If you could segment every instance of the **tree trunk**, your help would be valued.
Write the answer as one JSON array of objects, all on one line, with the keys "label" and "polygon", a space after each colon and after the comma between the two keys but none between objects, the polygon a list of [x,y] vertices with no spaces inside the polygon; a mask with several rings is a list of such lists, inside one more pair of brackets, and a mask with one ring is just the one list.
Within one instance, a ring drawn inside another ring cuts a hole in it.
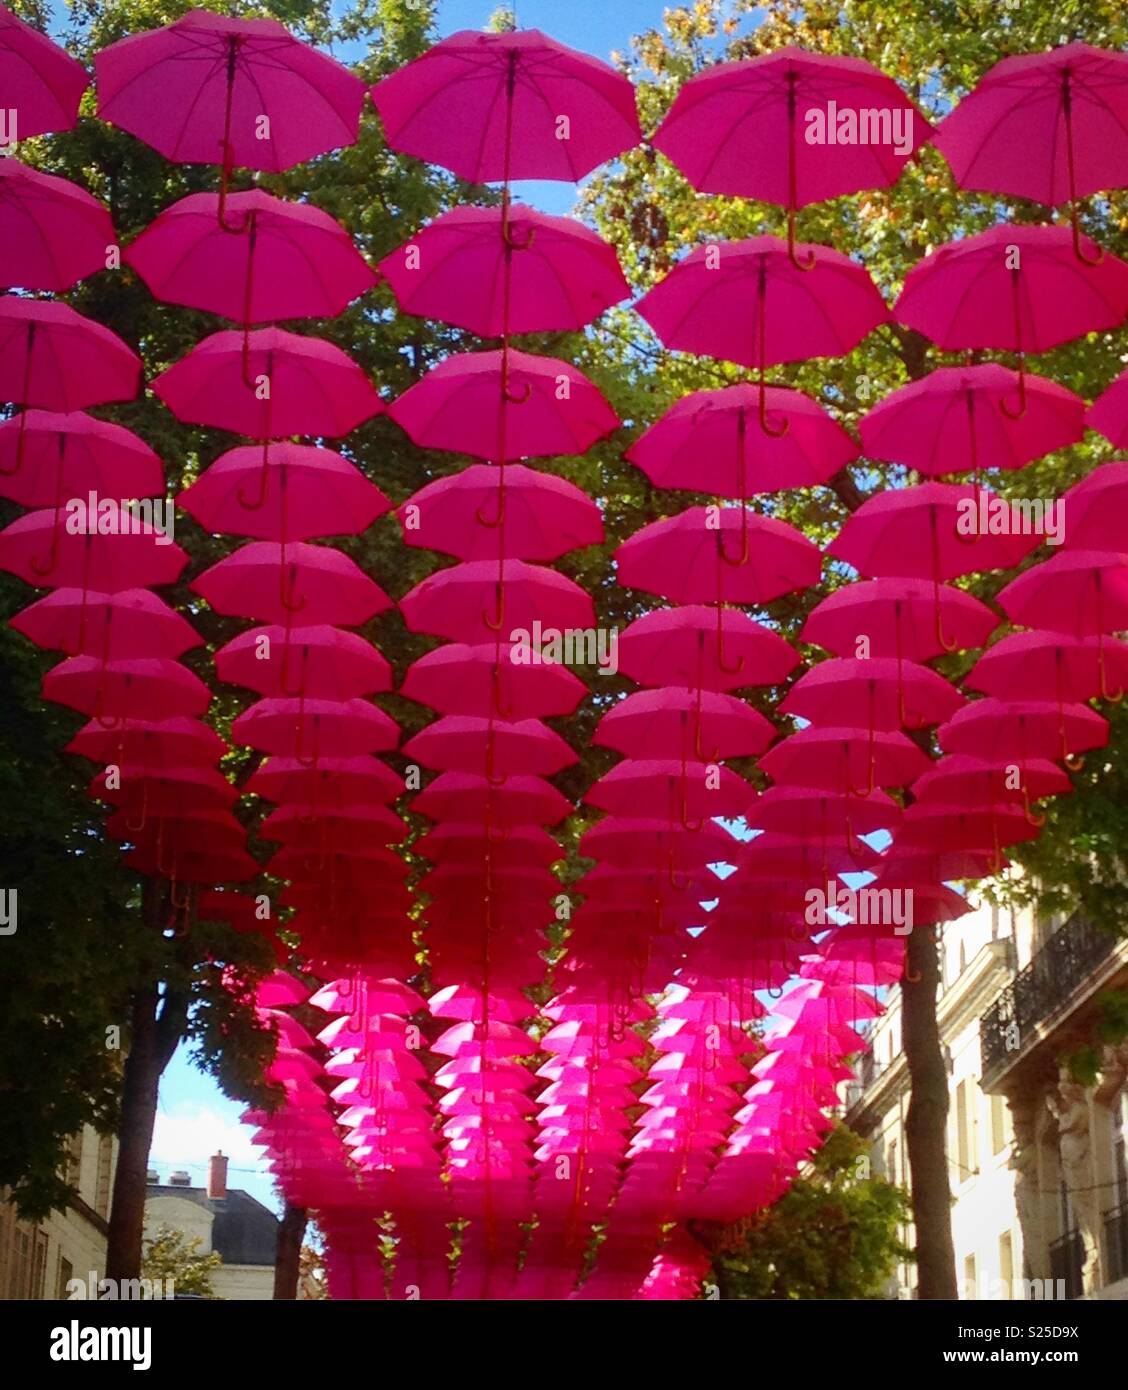
[{"label": "tree trunk", "polygon": [[294,1301],[297,1297],[301,1250],[307,1223],[307,1209],[286,1203],[277,1238],[273,1299]]},{"label": "tree trunk", "polygon": [[911,1177],[911,1191],[918,1273],[918,1298],[922,1300],[954,1300],[958,1297],[951,1225],[951,1199],[947,1159],[948,1075],[941,1049],[936,1009],[939,974],[939,960],[933,927],[926,926],[915,929],[908,938],[905,975],[902,982],[903,1045],[911,1082],[911,1093],[906,1119],[906,1144]]},{"label": "tree trunk", "polygon": [[[140,1278],[148,1164],[157,1107],[160,1078],[184,1032],[188,1013],[188,996],[172,989],[162,993],[157,979],[133,992],[130,1048],[124,1064],[121,1119],[118,1133],[119,1149],[114,1180],[107,1246],[106,1277],[119,1280]],[[147,878],[142,888],[142,912],[146,922],[159,931],[165,904],[161,886]]]}]

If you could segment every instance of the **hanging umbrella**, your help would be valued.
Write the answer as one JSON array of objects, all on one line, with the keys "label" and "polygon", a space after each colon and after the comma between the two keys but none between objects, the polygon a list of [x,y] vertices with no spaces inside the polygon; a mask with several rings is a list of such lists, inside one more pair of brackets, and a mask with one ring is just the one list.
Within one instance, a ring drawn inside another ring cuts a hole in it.
[{"label": "hanging umbrella", "polygon": [[157,708],[165,716],[204,714],[210,703],[211,693],[203,682],[180,663],[166,658],[133,658],[103,662],[100,657],[77,656],[68,658],[47,672],[43,680],[43,698],[78,710],[99,720],[109,717],[115,722],[125,717],[145,717]]},{"label": "hanging umbrella", "polygon": [[144,441],[123,426],[96,419],[79,411],[63,412],[29,409],[0,424],[0,494],[26,507],[53,507],[93,490],[101,497],[121,499],[164,496],[165,480],[160,459]]},{"label": "hanging umbrella", "polygon": [[340,701],[392,689],[391,670],[386,660],[372,645],[357,634],[323,624],[305,625],[295,631],[276,625],[254,628],[239,634],[215,652],[215,668],[220,680],[247,687],[262,695],[278,697],[313,697]]},{"label": "hanging umbrella", "polygon": [[76,125],[81,98],[90,81],[89,74],[77,61],[42,33],[21,19],[5,6],[0,6],[0,90],[4,95],[4,105],[16,112],[13,139],[25,139],[50,132],[70,130]]},{"label": "hanging umbrella", "polygon": [[[766,201],[787,208],[789,245],[794,249],[796,211],[811,203],[896,183],[906,162],[932,135],[928,122],[892,79],[864,60],[850,56],[808,53],[792,44],[742,61],[714,64],[686,81],[652,140],[655,148],[672,160],[698,191]],[[873,127],[875,135],[859,141],[860,122]],[[838,139],[838,129],[855,132],[851,140]],[[821,122],[821,140],[810,139],[817,122]]]},{"label": "hanging umbrella", "polygon": [[354,805],[383,803],[397,799],[404,791],[404,782],[377,758],[367,755],[343,757],[320,757],[315,767],[307,767],[292,757],[270,757],[261,764],[243,786],[243,791],[281,803],[301,802],[314,807],[341,809]]},{"label": "hanging umbrella", "polygon": [[911,661],[873,657],[867,659],[831,658],[806,671],[793,685],[779,706],[780,712],[838,728],[844,723],[866,730],[898,731],[903,727],[918,728],[948,720],[964,703],[964,698],[945,678],[929,668]]},{"label": "hanging umbrella", "polygon": [[1095,469],[1064,494],[1062,506],[1068,519],[1067,542],[1070,549],[1128,551],[1128,526],[1124,522],[1125,509],[1128,505],[1128,461],[1107,463]]},{"label": "hanging umbrella", "polygon": [[111,330],[83,316],[66,304],[9,296],[0,297],[0,397],[27,406],[41,406],[51,410],[74,411],[94,404],[131,400],[137,395],[141,376],[141,361]]},{"label": "hanging umbrella", "polygon": [[86,592],[116,593],[122,590],[174,583],[188,563],[188,554],[162,532],[133,517],[128,518],[129,531],[103,535],[65,530],[56,508],[25,513],[0,533],[0,568],[15,574],[31,585],[55,588],[78,588]]},{"label": "hanging umbrella", "polygon": [[808,539],[788,524],[741,507],[720,508],[699,506],[646,525],[620,546],[614,555],[619,583],[683,603],[722,602],[760,604],[818,583],[821,573],[821,553]]},{"label": "hanging umbrella", "polygon": [[1024,631],[1007,635],[985,652],[965,678],[965,686],[1005,700],[1051,697],[1070,702],[1083,702],[1098,698],[1109,698],[1109,689],[1128,690],[1128,644],[1106,636],[1079,637],[1056,631]]},{"label": "hanging umbrella", "polygon": [[626,759],[596,781],[583,796],[586,803],[616,815],[630,815],[639,805],[646,805],[652,814],[659,816],[665,811],[667,820],[693,828],[688,821],[712,817],[735,817],[744,814],[756,794],[746,782],[729,769],[699,762],[665,758],[651,759]]},{"label": "hanging umbrella", "polygon": [[989,759],[1009,758],[1022,765],[1030,758],[1045,758],[1055,761],[1062,760],[1075,769],[1078,765],[1070,756],[1105,746],[1108,740],[1109,722],[1084,705],[1048,700],[1003,701],[990,697],[967,704],[936,732],[940,746],[946,753],[961,753]]},{"label": "hanging umbrella", "polygon": [[125,719],[113,729],[105,729],[95,720],[85,724],[64,748],[65,752],[81,755],[97,763],[129,764],[139,769],[143,778],[150,768],[157,769],[174,766],[215,766],[228,749],[223,739],[200,720],[184,716],[161,718]]},{"label": "hanging umbrella", "polygon": [[1068,775],[1054,763],[1044,758],[1030,758],[1025,760],[1015,777],[1015,764],[999,758],[991,759],[961,754],[947,754],[917,779],[912,788],[914,800],[923,803],[938,803],[968,807],[1013,801],[1027,804],[1045,796],[1065,794],[1073,790]]},{"label": "hanging umbrella", "polygon": [[[86,190],[68,180],[35,170],[10,157],[0,160],[0,242],[6,248],[0,272],[0,287],[64,292],[84,278],[106,268],[108,252],[117,242],[107,209]],[[0,27],[0,70],[4,67],[3,32]],[[17,127],[16,139],[23,136],[23,130]],[[10,88],[2,87],[8,101]]]},{"label": "hanging umbrella", "polygon": [[1078,200],[1098,191],[1128,186],[1128,55],[1082,43],[1073,43],[1043,53],[1011,55],[995,64],[942,122],[934,138],[961,187],[1031,199],[1052,207],[1069,202],[1076,257],[1085,261],[1079,226]]},{"label": "hanging umbrella", "polygon": [[[465,562],[439,571],[425,579],[402,598],[399,605],[408,629],[451,639],[487,640],[496,633],[500,642],[517,643],[516,632],[530,633],[530,642],[536,646],[535,629],[594,630],[597,622],[591,597],[580,586],[555,570],[511,559],[498,562],[482,561]],[[535,655],[532,646],[526,660]]]},{"label": "hanging umbrella", "polygon": [[776,736],[773,726],[756,710],[738,698],[720,692],[702,691],[699,696],[692,691],[665,688],[634,692],[616,703],[602,716],[591,738],[593,745],[607,747],[636,758],[656,758],[673,754],[714,762],[719,758],[742,757],[762,753]]},{"label": "hanging umbrella", "polygon": [[257,701],[235,719],[230,727],[233,740],[276,756],[295,759],[304,767],[311,767],[322,758],[350,757],[393,749],[398,745],[399,728],[391,718],[362,698],[336,701],[295,698],[268,698]]},{"label": "hanging umbrella", "polygon": [[783,681],[799,662],[799,656],[781,636],[738,611],[686,605],[675,609],[655,610],[632,621],[619,637],[620,671],[645,686],[680,685],[692,690],[725,691],[752,685],[774,685]]},{"label": "hanging umbrella", "polygon": [[219,314],[244,326],[285,319],[335,316],[375,284],[377,278],[359,253],[350,235],[337,221],[312,203],[289,203],[258,188],[228,195],[226,208],[246,230],[244,236],[229,236],[219,224],[218,195],[207,193],[190,194],[165,210],[129,245],[123,257],[138,273],[158,300]]},{"label": "hanging umbrella", "polygon": [[819,602],[810,612],[801,635],[804,642],[818,644],[838,656],[855,656],[863,638],[872,657],[897,657],[913,661],[925,662],[949,650],[937,637],[938,624],[943,633],[950,633],[951,650],[982,647],[999,622],[994,613],[976,597],[949,585],[936,585],[920,579],[889,577],[846,584]]},{"label": "hanging umbrella", "polygon": [[736,242],[717,242],[697,247],[634,306],[667,348],[723,359],[757,371],[759,382],[757,422],[762,432],[779,434],[787,428],[786,419],[778,426],[768,416],[763,373],[768,366],[823,356],[841,356],[850,352],[875,328],[892,317],[864,266],[830,247],[799,247],[812,263],[805,271],[797,264],[786,242],[773,236],[759,236]]},{"label": "hanging umbrella", "polygon": [[745,384],[696,392],[683,396],[626,450],[624,457],[641,469],[655,486],[705,492],[744,501],[755,494],[824,484],[857,456],[857,447],[848,434],[815,400],[791,388],[765,387],[764,394],[765,415],[769,420],[786,424],[781,433],[767,434],[757,427],[759,404],[757,389]]},{"label": "hanging umbrella", "polygon": [[626,78],[602,61],[571,49],[536,30],[505,32],[459,31],[442,40],[417,59],[381,80],[372,90],[372,99],[381,117],[387,142],[393,149],[442,166],[471,183],[530,178],[577,182],[599,165],[638,143],[641,138],[632,86]]},{"label": "hanging umbrella", "polygon": [[409,740],[402,749],[404,757],[431,767],[480,775],[507,776],[522,772],[543,776],[550,776],[577,762],[577,756],[561,737],[536,718],[502,723],[478,716],[449,716],[440,718]]},{"label": "hanging umbrella", "polygon": [[147,656],[177,658],[191,648],[203,645],[203,641],[189,622],[156,595],[143,588],[128,589],[111,594],[64,587],[57,588],[10,619],[10,625],[41,647],[63,651],[69,655],[101,655],[105,660]]},{"label": "hanging umbrella", "polygon": [[861,787],[867,795],[877,787],[905,786],[916,781],[930,767],[930,760],[909,738],[897,731],[872,731],[865,727],[806,727],[777,743],[759,762],[759,769],[778,784],[787,784],[837,791],[851,791]]},{"label": "hanging umbrella", "polygon": [[567,668],[551,663],[525,664],[514,644],[490,642],[479,644],[450,643],[424,655],[409,666],[399,693],[444,714],[495,717],[508,721],[571,714],[588,692],[586,686]]},{"label": "hanging umbrella", "polygon": [[917,803],[907,809],[897,837],[898,844],[907,849],[919,844],[929,848],[989,850],[998,855],[1003,847],[1028,842],[1039,837],[1039,827],[1031,823],[1020,807],[1010,803],[1000,803],[970,810],[961,804],[943,805]]},{"label": "hanging umbrella", "polygon": [[1088,426],[1102,434],[1118,448],[1128,448],[1128,370],[1114,380],[1088,410],[1086,420]]},{"label": "hanging umbrella", "polygon": [[1118,327],[1128,312],[1128,264],[1112,255],[1097,257],[1095,243],[1080,237],[1081,260],[1075,252],[1069,227],[1004,224],[944,245],[928,254],[910,270],[893,311],[900,322],[920,332],[943,350],[1002,349],[1019,355],[1018,391],[1014,407],[1003,402],[1001,408],[1017,419],[1026,409],[1025,354],[1043,352],[1088,333]]},{"label": "hanging umbrella", "polygon": [[[364,84],[341,64],[294,38],[282,24],[272,19],[236,19],[194,9],[163,28],[129,36],[100,51],[95,58],[99,117],[134,134],[173,162],[220,163],[223,171],[218,217],[225,226],[224,203],[232,166],[279,172],[358,139]],[[245,230],[238,222],[230,230]]]},{"label": "hanging umbrella", "polygon": [[792,787],[772,787],[762,794],[748,810],[746,818],[751,826],[766,830],[777,830],[818,839],[867,834],[898,825],[902,817],[900,807],[881,791],[875,791],[866,796],[827,792],[814,788]]},{"label": "hanging umbrella", "polygon": [[1128,554],[1101,551],[1072,550],[1061,551],[1012,580],[998,595],[998,602],[1012,622],[1030,627],[1041,627],[1078,636],[1099,636],[1128,628]]},{"label": "hanging umbrella", "polygon": [[332,548],[299,542],[280,544],[263,541],[250,543],[205,570],[188,586],[219,612],[234,616],[293,625],[324,623],[343,626],[358,626],[393,606],[391,599],[347,556]]},{"label": "hanging umbrella", "polygon": [[983,468],[1020,469],[1035,460],[1083,439],[1085,406],[1081,398],[1049,379],[1029,375],[1025,378],[1026,410],[1017,420],[1002,407],[1018,393],[1018,374],[994,363],[977,366],[942,367],[890,394],[861,419],[859,426],[865,456],[902,464],[929,478],[963,471],[978,475]]},{"label": "hanging umbrella", "polygon": [[446,358],[392,404],[389,415],[419,447],[463,453],[495,463],[526,457],[582,454],[621,423],[596,387],[575,367],[556,358],[536,356],[510,349],[498,351],[455,354]]},{"label": "hanging umbrella", "polygon": [[505,468],[505,507],[500,526],[494,524],[499,471],[485,464],[473,464],[459,473],[432,481],[397,509],[406,545],[441,551],[469,561],[502,558],[549,562],[572,550],[602,542],[604,535],[600,509],[583,491],[567,480],[514,463]]},{"label": "hanging umbrella", "polygon": [[522,206],[481,208],[461,206],[445,212],[379,263],[379,270],[394,292],[401,312],[460,326],[483,338],[535,332],[577,331],[631,294],[613,248],[594,231],[571,218],[550,216]]},{"label": "hanging umbrella", "polygon": [[360,534],[392,505],[380,490],[367,480],[356,466],[333,451],[314,446],[277,442],[264,446],[242,446],[223,453],[177,499],[177,504],[208,530],[283,542],[300,541],[319,536]]},{"label": "hanging umbrella", "polygon": [[211,334],[150,383],[153,391],[181,421],[229,430],[264,441],[297,434],[340,437],[384,410],[379,396],[361,367],[331,342],[267,327],[244,335],[233,330]]}]

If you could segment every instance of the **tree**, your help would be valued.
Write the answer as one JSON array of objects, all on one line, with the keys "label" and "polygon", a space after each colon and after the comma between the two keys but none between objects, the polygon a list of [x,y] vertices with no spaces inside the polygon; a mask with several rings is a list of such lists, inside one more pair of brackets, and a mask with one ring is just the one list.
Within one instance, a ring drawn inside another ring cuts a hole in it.
[{"label": "tree", "polygon": [[[862,56],[896,77],[932,118],[940,117],[999,57],[1081,39],[1116,49],[1128,42],[1128,20],[1118,0],[1089,0],[1001,5],[992,0],[845,0],[699,1],[665,11],[663,26],[638,35],[620,63],[637,85],[643,130],[652,133],[683,83],[709,61],[747,57],[790,43],[818,51]],[[1128,929],[1128,893],[1124,845],[1128,844],[1128,715],[1113,707],[1109,752],[1075,776],[1076,795],[1056,799],[1041,839],[1012,853],[1029,876],[994,888],[1016,900],[1036,900],[1045,910],[1080,909],[1115,930]],[[663,276],[681,254],[704,239],[733,239],[785,228],[784,210],[741,199],[697,195],[671,164],[644,143],[589,182],[583,203],[599,230],[614,243],[633,288],[641,294]],[[799,236],[860,255],[891,303],[909,268],[933,246],[999,221],[1009,204],[956,189],[939,152],[926,146],[895,186],[805,208],[799,217]],[[945,1142],[948,1096],[935,1013],[938,961],[932,933],[917,931],[908,942],[904,1039],[913,1092],[906,1123],[922,1298],[954,1298],[956,1293]],[[587,342],[588,361],[626,420],[644,426],[687,391],[738,380],[739,369],[665,352],[630,310],[607,314]],[[918,333],[893,325],[880,329],[847,358],[802,364],[778,374],[830,406],[849,427],[884,394],[925,374],[943,360]],[[826,491],[771,497],[763,507],[824,544],[867,495],[906,480],[902,469],[864,463],[841,473]],[[1123,338],[1102,332],[1033,360],[1031,366],[1092,400],[1119,371]],[[1004,496],[1056,497],[1108,453],[1093,437],[1000,481]],[[1091,202],[1085,213],[1086,230],[1103,246],[1122,256],[1128,248],[1128,198],[1115,194]],[[769,615],[794,642],[812,605],[845,577],[830,566],[823,585],[767,606]],[[643,488],[640,523],[705,498],[656,494]],[[991,599],[1013,575],[996,573],[966,584],[980,596]],[[944,675],[959,680],[975,657],[964,652],[936,663]],[[1019,222],[1043,222],[1046,209],[1015,200],[1009,212]],[[783,692],[763,691],[755,701],[769,714]],[[628,520],[630,507],[611,508],[609,531]]]},{"label": "tree", "polygon": [[162,1223],[153,1236],[145,1241],[141,1264],[141,1277],[167,1287],[170,1282],[176,1293],[197,1295],[208,1298],[217,1298],[213,1284],[213,1275],[223,1264],[222,1257],[214,1251],[206,1254],[200,1254],[201,1237],[190,1237]]},{"label": "tree", "polygon": [[898,1261],[913,1258],[898,1234],[909,1214],[906,1194],[883,1178],[869,1176],[865,1141],[840,1123],[828,1136],[807,1173],[796,1179],[778,1203],[736,1226],[697,1234],[714,1253],[713,1268],[705,1283],[715,1285],[722,1299],[796,1300],[879,1298]]}]

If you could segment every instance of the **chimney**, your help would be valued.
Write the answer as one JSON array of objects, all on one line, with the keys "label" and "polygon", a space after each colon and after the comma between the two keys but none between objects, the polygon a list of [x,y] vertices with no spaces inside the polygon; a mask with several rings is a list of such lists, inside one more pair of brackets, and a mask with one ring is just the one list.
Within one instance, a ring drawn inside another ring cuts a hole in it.
[{"label": "chimney", "polygon": [[227,1192],[227,1177],[228,1159],[221,1150],[209,1158],[206,1193],[209,1199],[217,1200],[226,1198]]},{"label": "chimney", "polygon": [[191,1186],[191,1178],[188,1172],[184,1170],[178,1170],[171,1173],[169,1177],[169,1186]]}]

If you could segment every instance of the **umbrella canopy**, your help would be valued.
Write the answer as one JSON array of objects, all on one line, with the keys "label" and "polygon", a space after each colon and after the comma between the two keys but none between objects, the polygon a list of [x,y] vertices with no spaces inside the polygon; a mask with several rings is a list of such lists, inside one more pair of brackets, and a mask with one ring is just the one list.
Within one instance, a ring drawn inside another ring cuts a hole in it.
[{"label": "umbrella canopy", "polygon": [[815,666],[797,680],[779,706],[781,713],[797,715],[823,725],[840,726],[844,722],[864,730],[898,730],[903,727],[918,728],[946,720],[965,703],[963,696],[937,672],[911,661],[872,657],[867,659],[832,658]]},{"label": "umbrella canopy", "polygon": [[294,38],[282,24],[272,19],[240,19],[194,9],[164,28],[128,36],[100,51],[95,58],[99,117],[140,138],[168,159],[178,162],[221,163],[277,172],[357,140],[364,84],[340,63]]},{"label": "umbrella canopy", "polygon": [[943,751],[990,759],[1008,758],[1023,763],[1030,758],[1044,758],[1054,761],[1105,746],[1108,740],[1108,721],[1084,705],[1045,700],[1004,701],[990,697],[967,704],[938,730],[938,740]]},{"label": "umbrella canopy", "polygon": [[541,776],[550,776],[578,762],[577,756],[562,738],[536,718],[505,722],[470,715],[448,715],[438,719],[408,741],[402,751],[405,757],[431,767],[480,775],[503,776],[524,772]]},{"label": "umbrella canopy", "polygon": [[233,236],[219,224],[219,195],[207,193],[190,194],[162,212],[128,247],[123,256],[160,300],[218,314],[245,325],[302,317],[333,317],[376,283],[376,277],[341,224],[313,204],[287,202],[258,189],[228,195],[226,209],[246,230]]},{"label": "umbrella canopy", "polygon": [[998,601],[1012,622],[1082,636],[1106,634],[1128,628],[1128,553],[1073,550],[1058,552],[1050,559],[1029,569],[1008,584],[998,595]]},{"label": "umbrella canopy", "polygon": [[1088,410],[1086,420],[1089,427],[1101,433],[1119,448],[1128,448],[1128,371],[1116,378]]},{"label": "umbrella canopy", "polygon": [[997,364],[964,367],[943,367],[891,393],[862,419],[859,426],[865,456],[902,464],[928,477],[961,472],[979,472],[981,468],[1019,469],[1044,455],[1079,441],[1084,435],[1085,403],[1072,392],[1045,377],[1025,376],[1026,410],[1016,418],[1003,405],[1014,401],[1020,388],[1018,374]]},{"label": "umbrella canopy", "polygon": [[358,626],[392,606],[390,598],[347,555],[329,547],[298,543],[251,542],[204,571],[189,586],[219,612],[234,616],[293,625],[327,623],[343,626]]},{"label": "umbrella canopy", "polygon": [[904,786],[916,781],[930,766],[930,759],[900,731],[878,732],[867,728],[807,727],[784,739],[760,759],[758,768],[777,783],[840,791],[862,788],[867,795],[877,787]]},{"label": "umbrella canopy", "polygon": [[26,507],[55,507],[74,497],[83,498],[91,489],[103,498],[123,499],[162,496],[166,490],[162,462],[151,448],[129,430],[114,423],[98,420],[80,411],[62,412],[30,409],[0,424],[0,494]]},{"label": "umbrella canopy", "polygon": [[760,754],[775,738],[775,730],[766,718],[745,702],[722,692],[661,689],[636,691],[615,704],[601,717],[591,742],[637,758],[655,758],[673,754],[714,762],[719,758],[739,757]]},{"label": "umbrella canopy", "polygon": [[400,693],[443,714],[499,718],[507,721],[571,714],[587,693],[587,687],[572,672],[554,663],[526,664],[518,654],[513,644],[490,642],[474,645],[453,642],[426,654],[408,668]]},{"label": "umbrella canopy", "polygon": [[779,684],[799,663],[799,655],[780,635],[738,611],[689,604],[675,609],[655,610],[632,621],[619,637],[620,670],[644,686],[680,685],[691,690],[727,691],[747,686]]},{"label": "umbrella canopy", "polygon": [[1067,542],[1070,548],[1086,550],[1128,550],[1128,527],[1125,523],[1125,509],[1128,505],[1128,460],[1101,465],[1065,493],[1062,503],[1068,520]]},{"label": "umbrella canopy", "polygon": [[61,303],[6,296],[0,299],[0,397],[20,404],[72,412],[94,404],[132,400],[138,393],[142,368],[140,359],[110,330]]},{"label": "umbrella canopy", "polygon": [[209,689],[200,679],[177,662],[166,658],[133,658],[103,662],[99,657],[77,656],[66,659],[47,673],[43,681],[43,697],[98,718],[146,717],[156,708],[165,716],[200,715],[207,710],[211,697]]},{"label": "umbrella canopy", "polygon": [[245,686],[265,696],[311,696],[339,701],[392,689],[391,670],[383,655],[357,634],[318,623],[291,630],[275,625],[250,629],[238,635],[215,652],[215,671],[221,680]]},{"label": "umbrella canopy", "polygon": [[444,359],[391,405],[389,415],[419,447],[459,452],[496,463],[524,457],[582,454],[621,423],[596,386],[575,367],[556,358],[536,356],[510,349],[496,351],[455,354]]},{"label": "umbrella canopy", "polygon": [[595,630],[596,620],[592,599],[580,586],[555,570],[513,559],[500,562],[475,561],[458,564],[429,576],[403,597],[399,606],[408,627],[415,632],[424,632],[450,639],[486,640],[496,632],[508,643],[518,642],[517,631],[533,634],[535,628]]},{"label": "umbrella canopy", "polygon": [[300,697],[261,699],[246,710],[232,723],[232,739],[275,756],[297,759],[303,767],[312,767],[321,758],[345,758],[392,749],[398,745],[399,729],[391,718],[363,699],[336,701]]},{"label": "umbrella canopy", "polygon": [[4,94],[4,105],[16,111],[16,126],[11,138],[24,139],[51,132],[70,130],[76,125],[80,100],[91,78],[83,66],[45,35],[21,19],[5,6],[0,6],[0,89]]},{"label": "umbrella canopy", "polygon": [[1004,699],[1055,698],[1070,702],[1082,702],[1108,695],[1109,689],[1128,689],[1128,644],[1106,636],[1078,637],[1056,631],[1028,631],[1008,634],[982,655],[965,678],[966,687]]},{"label": "umbrella canopy", "polygon": [[61,524],[61,513],[56,509],[27,512],[0,533],[0,567],[36,586],[116,593],[122,590],[174,583],[188,563],[188,554],[162,531],[132,517],[127,521],[129,529],[106,535],[66,530]]},{"label": "umbrella canopy", "polygon": [[376,390],[360,366],[333,343],[268,327],[244,335],[236,331],[221,331],[206,338],[151,383],[153,392],[183,421],[225,429],[263,440],[298,434],[335,437],[343,436],[384,409]]},{"label": "umbrella canopy", "polygon": [[483,338],[512,334],[579,330],[631,293],[612,247],[592,230],[571,218],[550,216],[520,205],[503,208],[456,207],[441,215],[381,261],[378,268],[393,291],[402,312],[463,327]]},{"label": "umbrella canopy", "polygon": [[[412,62],[381,80],[371,91],[390,147],[446,168],[472,183],[531,178],[577,182],[599,165],[638,143],[641,137],[631,82],[603,61],[571,49],[536,30],[489,33],[466,30],[450,35]],[[568,117],[567,138],[561,138],[560,113]]]},{"label": "umbrella canopy", "polygon": [[[0,160],[0,238],[6,250],[0,270],[0,287],[63,292],[85,277],[106,268],[108,249],[117,243],[108,212],[98,200],[73,182],[30,168],[13,158]],[[0,70],[3,66],[3,31],[0,27]]]},{"label": "umbrella canopy", "polygon": [[11,618],[10,625],[41,647],[62,650],[69,655],[100,654],[104,659],[153,656],[175,658],[204,643],[189,622],[156,595],[144,588],[127,589],[112,594],[65,587],[56,589]]},{"label": "umbrella canopy", "polygon": [[[819,602],[812,610],[803,628],[802,641],[818,644],[838,656],[855,656],[863,638],[871,657],[899,657],[914,661],[928,661],[948,650],[982,647],[1000,622],[994,613],[976,597],[952,586],[934,584],[922,579],[889,577],[846,584]],[[950,649],[938,639],[937,613],[940,631],[949,634]]]}]

